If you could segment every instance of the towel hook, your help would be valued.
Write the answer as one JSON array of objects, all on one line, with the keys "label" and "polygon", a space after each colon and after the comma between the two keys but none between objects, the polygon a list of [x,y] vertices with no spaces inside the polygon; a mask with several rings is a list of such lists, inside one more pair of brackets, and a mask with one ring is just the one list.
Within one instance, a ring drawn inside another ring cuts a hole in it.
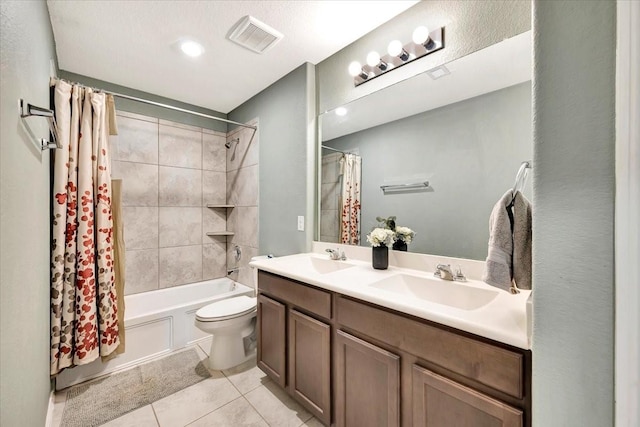
[{"label": "towel hook", "polygon": [[515,182],[512,191],[515,197],[516,191],[521,191],[524,186],[525,181],[526,183],[527,169],[532,168],[532,161],[530,160],[528,161],[523,161],[521,164],[516,176]]}]

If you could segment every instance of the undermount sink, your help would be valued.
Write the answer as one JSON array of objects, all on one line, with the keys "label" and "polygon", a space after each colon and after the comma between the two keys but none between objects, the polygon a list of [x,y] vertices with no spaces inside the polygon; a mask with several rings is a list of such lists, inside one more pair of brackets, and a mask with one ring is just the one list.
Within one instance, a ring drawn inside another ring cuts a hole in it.
[{"label": "undermount sink", "polygon": [[353,267],[353,264],[347,263],[341,261],[319,258],[311,256],[312,257],[302,257],[288,261],[291,265],[301,269],[308,269],[319,274],[326,274]]},{"label": "undermount sink", "polygon": [[433,278],[415,276],[403,274],[398,274],[376,282],[370,285],[371,287],[417,299],[448,306],[464,310],[474,310],[486,305],[495,299],[498,294],[498,291],[467,286],[454,282]]}]

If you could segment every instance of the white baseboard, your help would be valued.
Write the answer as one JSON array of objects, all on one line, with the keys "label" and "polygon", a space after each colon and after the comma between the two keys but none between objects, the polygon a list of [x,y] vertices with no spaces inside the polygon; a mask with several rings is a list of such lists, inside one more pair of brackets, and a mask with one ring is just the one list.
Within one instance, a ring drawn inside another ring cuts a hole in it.
[{"label": "white baseboard", "polygon": [[55,404],[54,395],[55,390],[51,390],[49,400],[48,406],[47,415],[45,423],[45,427],[52,427],[53,420],[54,404]]}]

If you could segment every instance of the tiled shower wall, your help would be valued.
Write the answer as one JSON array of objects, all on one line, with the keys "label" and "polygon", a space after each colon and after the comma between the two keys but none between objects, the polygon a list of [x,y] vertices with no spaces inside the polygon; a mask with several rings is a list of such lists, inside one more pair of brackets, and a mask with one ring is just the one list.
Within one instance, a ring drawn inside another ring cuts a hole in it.
[{"label": "tiled shower wall", "polygon": [[[252,271],[248,264],[253,256],[258,255],[258,195],[259,137],[258,132],[248,128],[239,128],[230,132],[227,137],[227,142],[231,142],[231,147],[227,152],[227,165],[226,183],[228,200],[229,204],[235,205],[235,208],[229,210],[228,229],[234,231],[235,235],[228,237],[227,254],[227,266],[232,267],[239,267],[239,271],[229,276],[239,282],[253,287],[254,279]],[[236,262],[234,251],[236,245],[241,249],[242,257],[240,261]],[[258,126],[257,120],[253,120],[247,124]],[[239,142],[233,142],[237,138]]]},{"label": "tiled shower wall", "polygon": [[320,240],[324,242],[336,243],[339,242],[340,206],[341,184],[340,165],[341,153],[333,153],[322,157],[321,174],[321,223]]},{"label": "tiled shower wall", "polygon": [[[126,276],[125,293],[130,294],[143,292],[226,276],[227,237],[222,236],[207,236],[206,232],[227,231],[227,209],[207,208],[207,204],[227,204],[227,165],[226,134],[209,130],[130,113],[118,112],[118,136],[112,138],[112,178],[124,180],[122,198],[126,252]],[[256,189],[257,178],[251,183],[246,183],[245,187]]]}]

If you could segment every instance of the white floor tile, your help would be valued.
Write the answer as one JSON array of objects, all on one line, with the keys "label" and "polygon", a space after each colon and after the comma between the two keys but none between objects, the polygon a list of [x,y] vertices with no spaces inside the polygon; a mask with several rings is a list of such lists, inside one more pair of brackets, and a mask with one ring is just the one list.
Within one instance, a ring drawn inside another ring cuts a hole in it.
[{"label": "white floor tile", "polygon": [[153,407],[160,426],[163,427],[182,427],[194,421],[241,396],[233,385],[223,376],[215,376],[153,403]]},{"label": "white floor tile", "polygon": [[245,397],[258,412],[267,422],[270,426],[287,427],[299,427],[313,416],[290,397],[279,386],[272,382],[268,382],[246,394]]},{"label": "white floor tile", "polygon": [[103,425],[102,427],[159,427],[153,410],[151,404],[143,407],[122,416]]},{"label": "white floor tile", "polygon": [[189,425],[189,427],[207,427],[211,426],[222,427],[268,427],[268,425],[244,397],[241,397],[220,408]]},{"label": "white floor tile", "polygon": [[205,354],[209,355],[213,338],[212,336],[204,340],[198,342],[198,346],[203,350]]},{"label": "white floor tile", "polygon": [[260,386],[265,384],[270,381],[266,374],[256,366],[256,361],[255,358],[240,365],[223,371],[223,373],[243,395]]}]

